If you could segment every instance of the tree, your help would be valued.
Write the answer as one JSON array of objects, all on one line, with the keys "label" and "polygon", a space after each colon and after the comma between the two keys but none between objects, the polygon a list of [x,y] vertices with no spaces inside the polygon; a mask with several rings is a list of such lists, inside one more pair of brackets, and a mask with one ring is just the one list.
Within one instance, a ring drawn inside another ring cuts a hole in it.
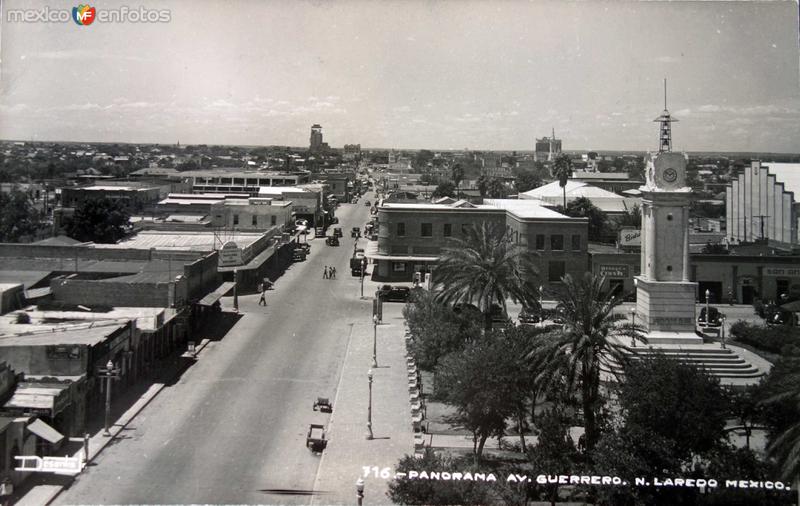
[{"label": "tree", "polygon": [[443,181],[438,184],[432,195],[434,198],[449,197],[456,198],[456,188],[454,183],[450,181]]},{"label": "tree", "polygon": [[129,221],[130,215],[122,202],[106,198],[104,199],[89,199],[82,202],[76,207],[73,217],[66,224],[67,235],[80,241],[91,241],[99,243],[113,243],[124,237],[130,225]]},{"label": "tree", "polygon": [[436,370],[436,398],[455,407],[458,414],[451,420],[462,425],[473,434],[473,452],[476,463],[480,461],[486,440],[491,436],[501,436],[505,429],[505,419],[514,414],[518,394],[509,381],[509,362],[513,363],[514,357],[510,357],[506,347],[495,336],[487,335],[484,339],[472,341],[461,351],[450,354],[443,359]]},{"label": "tree", "polygon": [[566,208],[557,208],[556,210],[571,217],[586,217],[589,221],[588,236],[589,240],[598,242],[602,241],[608,227],[608,219],[606,214],[601,210],[592,204],[591,200],[585,197],[580,197],[567,204]]},{"label": "tree", "polygon": [[[388,495],[393,504],[410,505],[424,504],[429,505],[448,505],[453,504],[472,505],[488,504],[487,496],[484,484],[479,481],[460,481],[412,479],[406,477],[395,479],[389,483]],[[410,471],[423,472],[468,472],[471,468],[464,468],[461,463],[447,456],[438,455],[428,447],[421,458],[407,455],[401,459],[396,467],[396,473],[404,473],[407,477]]]},{"label": "tree", "polygon": [[766,397],[763,402],[766,412],[765,418],[770,428],[767,450],[768,456],[775,461],[779,468],[781,478],[787,480],[800,478],[800,357],[797,348],[787,347],[787,354],[776,363],[766,380],[763,387],[763,393]]},{"label": "tree", "polygon": [[642,220],[642,214],[640,206],[638,204],[634,204],[630,210],[626,210],[622,215],[617,221],[617,222],[620,227],[624,227],[641,228]]},{"label": "tree", "polygon": [[518,193],[523,193],[538,187],[542,185],[542,179],[536,175],[533,171],[525,170],[521,170],[516,175],[514,184]]},{"label": "tree", "polygon": [[498,198],[503,198],[507,196],[508,192],[502,181],[497,178],[481,175],[477,181],[478,188],[481,195],[481,197]]},{"label": "tree", "polygon": [[44,225],[42,213],[34,207],[27,194],[14,188],[10,193],[0,193],[0,242],[19,242],[23,240],[32,240]]},{"label": "tree", "polygon": [[636,181],[643,181],[645,177],[645,163],[643,158],[637,158],[634,162],[627,164],[628,179]]},{"label": "tree", "polygon": [[452,178],[456,189],[457,195],[460,188],[460,184],[464,177],[464,171],[460,164],[457,163],[452,166]]},{"label": "tree", "polygon": [[[538,425],[539,431],[537,444],[528,451],[528,455],[534,474],[567,475],[572,474],[579,460],[579,456],[573,440],[569,434],[569,418],[557,407],[544,413],[541,417]],[[538,486],[543,488],[546,496],[554,506],[558,498],[558,484],[548,484]]]},{"label": "tree", "polygon": [[537,271],[534,261],[535,253],[509,241],[501,224],[484,222],[476,227],[468,227],[464,238],[452,240],[452,245],[443,249],[439,263],[434,273],[436,286],[440,287],[439,298],[446,304],[476,301],[485,318],[485,329],[490,329],[492,324],[491,315],[491,305],[497,303],[505,310],[508,297],[515,302],[531,305],[535,304],[538,289],[535,282]]},{"label": "tree", "polygon": [[563,207],[567,208],[565,189],[568,180],[572,175],[572,163],[570,158],[567,154],[562,154],[557,156],[554,162],[554,166],[553,175],[558,179],[559,185],[562,189],[563,195]]},{"label": "tree", "polygon": [[613,312],[622,300],[602,291],[605,277],[600,278],[587,272],[584,277],[576,281],[569,274],[563,277],[563,291],[557,295],[557,311],[565,321],[564,329],[553,336],[551,342],[528,354],[540,372],[536,379],[548,390],[563,381],[569,394],[579,388],[583,410],[586,446],[590,453],[599,437],[599,425],[598,416],[603,404],[599,391],[601,369],[611,370],[611,361],[624,365],[627,361],[627,347],[619,343],[618,339],[641,339],[640,328],[620,323],[624,316]]},{"label": "tree", "polygon": [[633,361],[626,368],[624,380],[620,386],[618,400],[623,411],[626,427],[638,427],[648,434],[655,434],[671,443],[674,456],[682,461],[688,461],[692,455],[707,452],[720,445],[725,437],[724,429],[730,406],[717,378],[694,366],[662,355],[654,356]]},{"label": "tree", "polygon": [[439,302],[429,290],[415,290],[410,303],[403,308],[403,315],[413,339],[411,346],[412,352],[420,368],[424,370],[433,370],[441,358],[450,353],[463,349],[466,343],[480,336],[482,325],[482,315],[476,316],[466,311],[456,313],[449,307]]}]

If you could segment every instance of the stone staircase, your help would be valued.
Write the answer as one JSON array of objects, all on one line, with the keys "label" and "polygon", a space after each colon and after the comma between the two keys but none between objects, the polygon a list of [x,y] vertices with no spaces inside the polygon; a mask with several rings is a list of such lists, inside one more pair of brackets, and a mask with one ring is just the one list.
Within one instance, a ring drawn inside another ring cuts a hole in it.
[{"label": "stone staircase", "polygon": [[[657,353],[670,357],[706,370],[710,374],[719,378],[723,384],[734,382],[738,384],[756,383],[767,373],[748,361],[730,348],[722,348],[717,344],[709,344],[707,345],[681,346],[662,345],[658,346],[639,346],[631,349],[634,358],[644,358]],[[623,369],[617,364],[612,364],[610,372],[621,373]]]}]

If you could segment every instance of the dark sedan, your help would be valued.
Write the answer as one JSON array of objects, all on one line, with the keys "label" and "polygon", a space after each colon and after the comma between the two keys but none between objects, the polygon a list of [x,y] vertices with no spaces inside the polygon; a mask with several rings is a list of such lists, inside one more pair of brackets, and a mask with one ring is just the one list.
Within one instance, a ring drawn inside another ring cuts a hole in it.
[{"label": "dark sedan", "polygon": [[397,286],[383,285],[378,292],[382,300],[386,302],[407,302],[410,295],[410,288]]}]

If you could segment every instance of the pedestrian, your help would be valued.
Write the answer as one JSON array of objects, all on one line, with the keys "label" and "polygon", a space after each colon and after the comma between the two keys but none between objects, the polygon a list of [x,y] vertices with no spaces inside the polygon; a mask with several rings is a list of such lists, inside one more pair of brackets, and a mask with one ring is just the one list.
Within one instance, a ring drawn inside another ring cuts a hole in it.
[{"label": "pedestrian", "polygon": [[259,286],[261,293],[259,301],[259,305],[263,305],[266,306],[266,287],[263,283]]},{"label": "pedestrian", "polygon": [[330,275],[331,279],[335,279],[336,277],[336,268],[332,266],[330,269],[331,274]]},{"label": "pedestrian", "polygon": [[328,268],[327,264],[324,268],[323,277],[323,279],[329,279]]}]

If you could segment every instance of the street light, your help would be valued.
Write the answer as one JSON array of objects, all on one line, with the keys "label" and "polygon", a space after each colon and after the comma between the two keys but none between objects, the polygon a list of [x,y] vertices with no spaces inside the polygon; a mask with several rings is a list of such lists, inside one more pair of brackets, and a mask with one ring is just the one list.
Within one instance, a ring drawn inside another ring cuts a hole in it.
[{"label": "street light", "polygon": [[373,372],[370,368],[367,374],[369,386],[369,399],[368,406],[367,429],[368,433],[366,437],[367,440],[373,440],[372,423],[372,392]]},{"label": "street light", "polygon": [[725,337],[725,327],[726,317],[725,315],[721,315],[721,324],[722,322],[721,331],[721,347],[726,350]]},{"label": "street light", "polygon": [[364,496],[364,480],[361,478],[359,478],[356,483],[357,501],[358,506],[362,506],[362,504]]},{"label": "street light", "polygon": [[5,477],[0,484],[0,499],[2,499],[2,504],[5,505],[11,504],[11,498],[13,495],[13,482],[9,477]]},{"label": "street light", "polygon": [[362,258],[361,265],[361,281],[360,279],[361,285],[361,297],[363,300],[364,294],[364,284],[365,272],[367,265],[367,263],[366,258]]},{"label": "street light", "polygon": [[105,369],[101,368],[98,371],[98,376],[105,380],[106,395],[105,408],[104,435],[107,436],[111,436],[109,429],[111,398],[111,388],[112,380],[117,380],[120,376],[120,370],[115,368],[113,363],[110,359],[106,365]]},{"label": "street light", "polygon": [[711,294],[709,289],[708,288],[705,292],[706,306],[705,327],[709,327],[709,320],[710,316],[709,305],[710,294]]},{"label": "street light", "polygon": [[544,319],[543,298],[543,286],[539,284],[539,302],[540,306],[539,311],[539,317],[540,323],[539,321],[540,326],[544,327]]},{"label": "street light", "polygon": [[632,323],[631,336],[631,345],[632,347],[636,347],[635,338],[635,324],[636,310],[633,306],[630,310],[631,319]]},{"label": "street light", "polygon": [[376,352],[377,334],[377,329],[378,319],[377,315],[373,315],[373,345],[372,366],[374,368],[378,368]]}]

